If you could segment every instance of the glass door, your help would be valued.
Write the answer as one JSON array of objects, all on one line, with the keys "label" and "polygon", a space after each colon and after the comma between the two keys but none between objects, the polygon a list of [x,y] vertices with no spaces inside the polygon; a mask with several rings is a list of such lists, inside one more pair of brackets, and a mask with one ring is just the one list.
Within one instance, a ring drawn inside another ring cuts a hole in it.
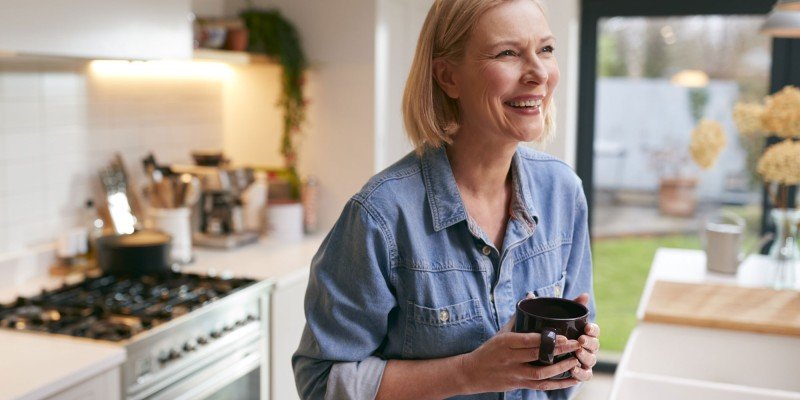
[{"label": "glass door", "polygon": [[[745,0],[727,3],[716,0],[674,0],[667,2],[645,2],[638,0],[581,0],[580,56],[576,171],[582,180],[589,204],[598,320],[603,330],[599,369],[611,371],[636,323],[636,311],[655,252],[660,247],[701,248],[700,229],[706,219],[724,210],[748,221],[748,243],[753,243],[763,227],[763,204],[760,183],[753,179],[753,164],[763,144],[739,135],[731,113],[736,102],[756,101],[799,75],[791,65],[797,46],[758,34],[759,27],[774,4],[774,0]],[[690,149],[694,132],[707,139],[695,148],[696,163]],[[713,164],[709,162],[710,148],[717,149]]]},{"label": "glass door", "polygon": [[667,17],[600,17],[597,26],[597,53],[593,153],[593,196],[592,227],[598,319],[603,329],[603,346],[605,350],[621,352],[636,321],[635,313],[655,250],[660,247],[701,248],[701,230],[705,220],[721,213],[734,215],[743,218],[748,228],[748,243],[755,243],[759,234],[761,215],[761,185],[755,171],[755,162],[764,142],[738,133],[731,111],[737,102],[756,102],[768,94],[771,53],[771,39],[757,33],[765,17],[754,15],[695,15]]}]

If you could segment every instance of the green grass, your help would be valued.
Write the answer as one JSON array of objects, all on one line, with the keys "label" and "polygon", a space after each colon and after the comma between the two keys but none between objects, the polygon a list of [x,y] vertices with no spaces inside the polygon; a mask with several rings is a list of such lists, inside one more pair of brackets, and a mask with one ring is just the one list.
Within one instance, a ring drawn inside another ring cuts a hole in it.
[{"label": "green grass", "polygon": [[636,324],[636,312],[651,264],[656,251],[660,247],[700,249],[700,238],[696,235],[687,235],[683,236],[637,237],[597,240],[593,244],[594,286],[597,311],[597,322],[601,328],[601,342],[603,351],[622,352],[629,336]]}]

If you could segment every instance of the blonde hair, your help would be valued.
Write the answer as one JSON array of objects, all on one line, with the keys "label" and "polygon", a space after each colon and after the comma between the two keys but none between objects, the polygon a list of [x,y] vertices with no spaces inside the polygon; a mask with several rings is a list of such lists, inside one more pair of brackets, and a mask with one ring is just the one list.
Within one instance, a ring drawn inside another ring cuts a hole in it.
[{"label": "blonde hair", "polygon": [[[434,80],[433,69],[433,61],[438,58],[442,58],[453,61],[461,61],[468,38],[472,28],[487,10],[509,0],[436,0],[430,9],[421,30],[411,68],[404,92],[402,107],[406,132],[419,154],[427,148],[437,148],[452,142],[452,135],[458,129],[460,117],[458,102],[447,95]],[[538,141],[547,142],[555,128],[555,108],[552,98],[545,110],[544,133]],[[532,0],[545,14],[545,9],[539,0]]]}]

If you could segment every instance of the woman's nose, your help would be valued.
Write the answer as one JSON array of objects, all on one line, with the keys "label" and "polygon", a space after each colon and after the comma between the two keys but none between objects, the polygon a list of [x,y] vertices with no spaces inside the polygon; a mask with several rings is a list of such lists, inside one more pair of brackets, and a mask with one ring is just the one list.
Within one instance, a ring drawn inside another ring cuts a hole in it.
[{"label": "woman's nose", "polygon": [[523,78],[523,83],[534,85],[542,85],[546,83],[548,78],[548,72],[542,60],[536,55],[532,55],[525,64]]}]

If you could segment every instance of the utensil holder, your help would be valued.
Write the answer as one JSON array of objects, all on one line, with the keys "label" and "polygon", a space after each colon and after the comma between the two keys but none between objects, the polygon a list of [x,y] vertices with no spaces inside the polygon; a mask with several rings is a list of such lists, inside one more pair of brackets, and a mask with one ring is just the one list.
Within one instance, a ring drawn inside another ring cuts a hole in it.
[{"label": "utensil holder", "polygon": [[153,228],[159,230],[172,236],[172,248],[170,254],[173,262],[184,264],[189,263],[192,259],[192,244],[191,223],[190,219],[191,215],[190,209],[186,207],[178,208],[154,208],[150,210]]}]

